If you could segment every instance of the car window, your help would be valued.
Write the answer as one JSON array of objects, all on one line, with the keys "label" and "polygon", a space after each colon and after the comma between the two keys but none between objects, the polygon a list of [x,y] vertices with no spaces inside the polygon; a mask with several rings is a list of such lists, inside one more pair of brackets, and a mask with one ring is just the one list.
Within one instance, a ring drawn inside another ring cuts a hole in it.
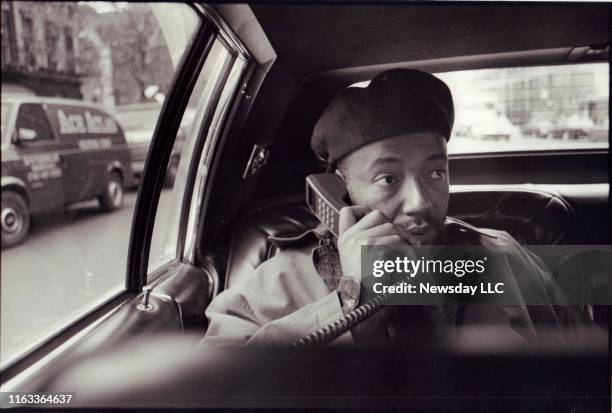
[{"label": "car window", "polygon": [[49,124],[46,113],[43,110],[40,104],[26,104],[28,103],[20,105],[16,122],[16,129],[19,136],[25,130],[30,131],[32,139],[38,141],[50,140],[54,138],[53,133]]},{"label": "car window", "polygon": [[[195,152],[196,139],[200,136],[209,139],[208,134],[215,126],[215,122],[207,122],[213,115],[215,108],[215,96],[219,95],[221,86],[227,88],[236,87],[225,79],[235,61],[235,57],[221,39],[217,38],[212,46],[194,87],[182,119],[167,168],[165,179],[165,188],[162,192],[157,210],[149,257],[149,273],[154,271],[177,256],[179,229],[178,223],[181,211],[181,207],[186,189],[186,176]],[[189,193],[193,193],[192,187]]]},{"label": "car window", "polygon": [[[501,68],[435,73],[451,88],[455,110],[455,118],[452,135],[448,147],[449,154],[460,154],[498,152],[519,152],[523,151],[604,148],[608,147],[609,64],[605,63],[586,63],[567,65]],[[356,83],[351,87],[367,87],[369,81]]]},{"label": "car window", "polygon": [[488,69],[482,70],[471,70],[436,74],[451,87],[455,106],[455,121],[452,137],[448,147],[449,153],[462,153],[607,148],[609,123],[608,115],[609,67],[606,63]]},{"label": "car window", "polygon": [[[38,139],[52,136],[49,120],[62,138],[57,145],[6,144],[2,146],[2,196],[1,329],[0,361],[3,366],[25,353],[62,328],[125,290],[128,247],[139,176],[135,173],[141,160],[131,154],[138,151],[127,138],[122,122],[115,114],[124,106],[160,106],[168,93],[176,71],[200,24],[200,20],[190,5],[161,3],[63,2],[3,2],[3,16],[11,20],[2,31],[2,55],[13,57],[2,61],[3,90],[11,90],[11,98],[22,95],[35,104],[21,105],[15,125],[5,125],[10,119],[3,94],[2,112],[3,132],[15,127],[34,130]],[[145,117],[139,126],[153,132],[159,117],[158,110],[154,115]]]}]

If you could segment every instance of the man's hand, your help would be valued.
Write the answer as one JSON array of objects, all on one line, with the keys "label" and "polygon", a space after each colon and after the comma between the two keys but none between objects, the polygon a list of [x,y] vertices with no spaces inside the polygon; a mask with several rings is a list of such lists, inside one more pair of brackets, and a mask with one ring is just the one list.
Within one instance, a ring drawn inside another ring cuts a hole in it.
[{"label": "man's hand", "polygon": [[340,210],[338,247],[341,264],[344,275],[361,278],[361,245],[387,245],[389,246],[405,244],[395,227],[385,215],[379,211],[370,211],[370,209],[364,206],[352,206],[343,208]]}]

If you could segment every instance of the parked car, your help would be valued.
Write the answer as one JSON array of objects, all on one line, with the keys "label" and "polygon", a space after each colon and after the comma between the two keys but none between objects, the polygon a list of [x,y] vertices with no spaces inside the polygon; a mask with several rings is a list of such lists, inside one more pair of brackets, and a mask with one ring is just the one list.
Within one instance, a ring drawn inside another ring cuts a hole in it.
[{"label": "parked car", "polygon": [[[141,104],[124,105],[115,108],[115,115],[125,132],[125,136],[129,147],[132,159],[132,169],[136,178],[140,178],[143,172],[147,155],[151,142],[154,133],[154,129],[161,109],[161,105],[157,103],[145,103]],[[194,109],[188,108],[185,113],[180,126],[176,141],[171,157],[171,161],[168,168],[165,180],[165,185],[171,188],[174,184],[182,150],[182,144],[193,120]]]},{"label": "parked car", "polygon": [[[296,235],[318,223],[304,204],[305,176],[326,170],[310,149],[310,139],[315,122],[337,92],[358,82],[368,81],[385,68],[406,67],[441,73],[466,70],[507,69],[503,78],[496,71],[486,74],[485,79],[503,79],[502,91],[513,90],[508,79],[521,70],[535,78],[552,66],[578,66],[608,76],[608,55],[609,5],[597,4],[310,4],[187,4],[200,23],[185,51],[152,138],[134,212],[129,247],[125,251],[125,283],[93,299],[52,332],[2,365],[2,392],[76,392],[75,405],[83,407],[301,408],[311,410],[322,406],[343,409],[372,408],[424,410],[609,410],[609,356],[606,340],[587,340],[580,349],[549,347],[545,336],[537,349],[511,347],[502,339],[492,344],[487,331],[474,330],[467,345],[455,349],[453,362],[425,348],[380,354],[358,350],[340,355],[331,348],[319,353],[270,351],[261,358],[221,357],[202,348],[197,358],[194,349],[207,331],[206,309],[217,295],[252,276],[255,269],[280,250],[271,241],[276,235]],[[477,226],[507,231],[523,245],[610,245],[608,198],[608,148],[605,143],[585,149],[535,150],[524,141],[509,151],[499,151],[498,138],[510,139],[515,130],[508,119],[501,133],[497,123],[487,121],[478,136],[496,138],[491,140],[461,139],[485,147],[485,152],[450,153],[451,188],[449,214]],[[173,191],[162,191],[188,102],[197,100],[193,124],[183,143]],[[608,333],[610,319],[607,307],[586,305],[585,311],[602,337]],[[182,26],[166,13],[173,29]]]},{"label": "parked car", "polygon": [[549,138],[555,139],[576,141],[577,140],[588,140],[592,130],[596,128],[593,121],[587,117],[575,113],[570,116],[562,116],[557,123],[549,132]]},{"label": "parked car", "polygon": [[22,242],[28,234],[32,215],[63,208],[70,204],[97,198],[103,211],[114,211],[122,206],[124,188],[130,185],[132,180],[131,161],[123,132],[112,116],[102,108],[78,100],[12,95],[2,95],[2,112],[2,247],[12,247]]},{"label": "parked car", "polygon": [[529,122],[522,126],[521,130],[524,136],[528,137],[545,138],[548,136],[550,130],[552,130],[554,126],[551,122],[543,121],[536,121],[534,122]]},{"label": "parked car", "polygon": [[155,126],[161,110],[161,104],[154,102],[115,106],[114,114],[125,133],[126,140],[130,149],[132,160],[132,169],[136,177],[140,177],[142,173]]},{"label": "parked car", "polygon": [[589,135],[588,138],[590,141],[603,143],[601,142],[606,142],[608,138],[608,128],[600,127],[602,128],[595,128],[589,131]]},{"label": "parked car", "polygon": [[511,123],[509,119],[504,116],[484,110],[472,121],[472,124],[470,130],[471,135],[476,139],[483,140],[501,140],[508,141],[512,139],[515,139],[520,136],[520,132],[519,128]]}]

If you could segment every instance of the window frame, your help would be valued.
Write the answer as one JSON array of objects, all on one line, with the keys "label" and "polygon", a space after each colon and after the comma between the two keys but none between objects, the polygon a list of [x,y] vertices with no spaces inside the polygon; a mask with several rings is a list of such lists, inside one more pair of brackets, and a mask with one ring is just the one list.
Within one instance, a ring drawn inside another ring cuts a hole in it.
[{"label": "window frame", "polygon": [[[217,45],[224,49],[220,56],[215,56],[214,64],[225,61],[224,72],[213,73],[206,79],[206,83],[201,95],[197,96],[198,102],[191,128],[198,128],[191,131],[192,135],[184,143],[182,152],[189,153],[188,157],[181,156],[181,170],[187,170],[186,181],[178,182],[172,190],[176,191],[178,187],[183,193],[171,195],[178,196],[172,200],[179,211],[178,220],[169,220],[165,222],[163,216],[156,216],[166,228],[164,238],[170,234],[175,241],[174,252],[174,257],[165,262],[159,263],[158,267],[148,271],[152,274],[156,273],[157,269],[174,260],[182,260],[185,234],[185,225],[182,224],[188,212],[189,202],[193,195],[194,177],[197,172],[191,172],[198,167],[197,159],[202,149],[210,138],[210,131],[213,126],[212,122],[218,110],[221,95],[227,86],[227,78],[236,60],[235,54],[220,39],[217,33],[212,40],[211,51]],[[147,282],[150,282],[156,278],[147,273]],[[148,259],[152,258],[150,249]],[[164,240],[164,249],[168,242]],[[148,266],[152,265],[149,260]]]},{"label": "window frame", "polygon": [[[164,225],[165,229],[164,238],[170,233],[176,234],[175,256],[164,262],[158,263],[157,267],[151,269],[151,249],[149,253],[147,283],[154,281],[157,277],[152,274],[158,274],[158,268],[164,268],[168,263],[181,261],[184,242],[184,217],[190,212],[186,209],[189,204],[188,200],[192,198],[192,191],[187,189],[193,187],[194,175],[191,171],[199,166],[196,162],[202,147],[206,143],[219,102],[220,97],[226,87],[227,76],[234,64],[235,57],[230,49],[220,41],[219,37],[216,33],[211,40],[211,51],[218,43],[224,50],[225,55],[224,59],[229,59],[227,67],[223,73],[210,73],[201,95],[196,97],[198,101],[198,105],[195,111],[194,122],[191,127],[196,129],[191,131],[192,135],[185,140],[182,152],[190,155],[181,156],[181,170],[187,170],[186,180],[182,182],[176,182],[173,192],[179,188],[183,192],[178,194],[173,193],[172,196],[179,196],[175,199],[171,199],[178,205],[179,213],[179,219],[165,221],[163,216],[155,216],[155,220]],[[203,71],[204,65],[198,76],[198,82]],[[208,96],[204,93],[209,89]],[[155,231],[156,221],[153,226]],[[207,98],[204,103],[203,98]]]},{"label": "window frame", "polygon": [[[245,77],[249,77],[252,73],[252,61],[244,60],[238,55],[234,61],[232,66],[227,75],[225,88],[223,89],[214,114],[212,121],[217,121],[213,128],[214,132],[208,136],[202,147],[198,157],[199,165],[195,178],[196,179],[194,191],[196,195],[192,197],[188,216],[185,217],[184,225],[185,229],[182,235],[185,242],[181,256],[184,261],[193,265],[197,265],[197,241],[202,230],[201,225],[205,215],[210,196],[210,183],[214,182],[218,165],[214,160],[222,149],[227,138],[229,128],[224,127],[231,124],[239,102],[235,95],[243,92],[240,84],[245,85]],[[230,85],[233,89],[227,89],[228,83],[234,77],[235,86]],[[213,287],[218,286],[218,280],[212,280]]]},{"label": "window frame", "polygon": [[[162,106],[150,145],[142,176],[140,187],[134,210],[128,254],[126,288],[133,293],[138,293],[146,283],[150,247],[159,200],[169,160],[183,115],[202,68],[207,58],[215,38],[214,28],[201,12],[201,9],[194,4],[190,6],[196,11],[203,24],[192,40],[192,47],[183,56],[179,65],[180,71],[170,86],[171,93],[167,97]],[[176,260],[172,260],[159,268],[162,270]]]},{"label": "window frame", "polygon": [[[137,265],[147,267],[137,277],[129,280],[136,293],[145,285],[155,285],[165,279],[164,275],[181,262],[195,265],[195,241],[199,220],[205,209],[204,197],[210,182],[214,180],[214,175],[212,158],[217,150],[222,145],[233,115],[240,101],[236,96],[242,90],[241,86],[248,82],[254,66],[254,60],[242,43],[231,31],[213,9],[207,5],[197,4],[193,7],[199,9],[214,31],[207,53],[215,42],[219,40],[229,53],[232,59],[227,71],[221,77],[212,98],[211,110],[207,114],[206,119],[202,119],[199,130],[195,131],[194,144],[186,178],[185,187],[194,189],[184,191],[179,203],[180,209],[177,227],[169,230],[178,230],[176,256],[149,272],[148,270],[151,241],[156,217],[156,210],[151,217],[151,232],[146,250],[141,250],[140,257],[147,257]],[[229,85],[233,90],[228,89],[228,81],[242,63],[235,86]],[[158,175],[163,180],[165,173],[166,162],[163,169],[158,167]],[[210,161],[205,164],[202,163],[204,156]],[[216,280],[209,280],[212,285],[217,285]],[[194,86],[199,74],[199,70],[194,79]],[[147,164],[142,175],[146,176]],[[203,67],[206,58],[200,63]],[[192,96],[188,94],[187,101]],[[143,181],[143,187],[148,184]],[[213,125],[214,120],[219,121]],[[151,148],[155,145],[152,141]],[[174,144],[173,140],[170,151]],[[176,133],[172,136],[176,138]]]}]

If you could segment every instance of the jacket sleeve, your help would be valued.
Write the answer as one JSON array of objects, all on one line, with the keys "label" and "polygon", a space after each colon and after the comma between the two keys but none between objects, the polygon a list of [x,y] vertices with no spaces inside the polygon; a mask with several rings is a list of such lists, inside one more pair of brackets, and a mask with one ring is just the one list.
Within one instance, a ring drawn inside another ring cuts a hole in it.
[{"label": "jacket sleeve", "polygon": [[[288,345],[343,316],[339,298],[335,291],[329,292],[318,275],[290,253],[281,253],[260,266],[248,280],[225,291],[216,297],[205,312],[210,323],[202,344],[209,345]],[[352,340],[349,332],[336,341],[336,343],[348,343]]]}]

